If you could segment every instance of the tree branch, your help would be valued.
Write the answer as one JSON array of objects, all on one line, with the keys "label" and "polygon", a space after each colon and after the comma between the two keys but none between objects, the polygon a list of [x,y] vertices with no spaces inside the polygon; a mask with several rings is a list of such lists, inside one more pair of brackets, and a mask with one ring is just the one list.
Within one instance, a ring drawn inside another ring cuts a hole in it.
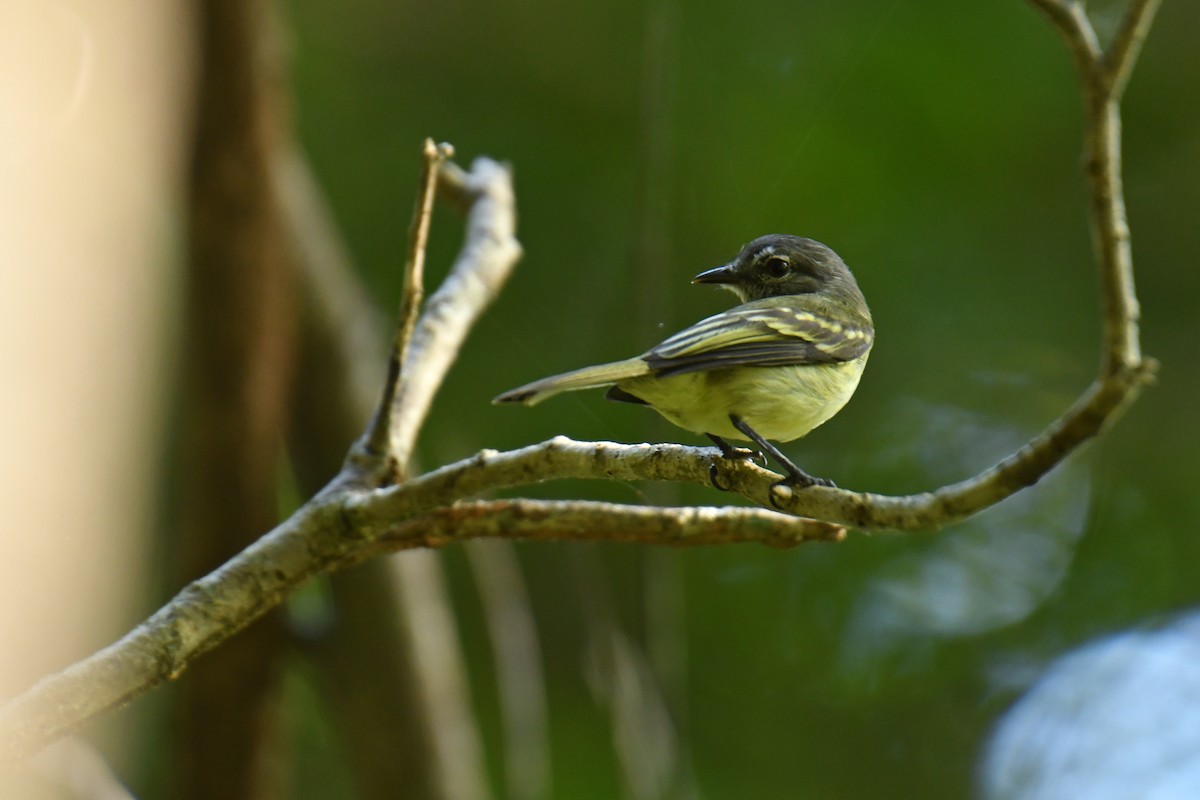
[{"label": "tree branch", "polygon": [[405,364],[406,373],[397,393],[391,453],[401,465],[407,464],[436,392],[475,322],[500,291],[522,254],[522,249],[515,236],[516,206],[508,166],[486,159],[476,159],[469,174],[451,162],[443,163],[439,173],[439,184],[445,184],[445,193],[470,198],[466,240],[450,273],[430,299],[413,333]]},{"label": "tree branch", "polygon": [[840,541],[845,535],[844,527],[817,520],[794,517],[755,508],[703,507],[648,507],[589,501],[548,501],[516,499],[456,503],[387,529],[371,545],[355,552],[354,556],[419,547],[438,548],[475,538],[506,539],[529,541],[598,541],[691,546],[752,542],[785,549],[810,541]]},{"label": "tree branch", "polygon": [[1061,37],[1074,63],[1081,80],[1093,80],[1098,78],[1095,68],[1102,57],[1102,48],[1087,15],[1084,5],[1076,0],[1029,0],[1030,4],[1047,18],[1051,25]]},{"label": "tree branch", "polygon": [[178,677],[195,659],[233,635],[283,600],[299,583],[343,557],[347,536],[336,504],[323,492],[298,512],[210,574],[188,585],[173,600],[114,644],[41,681],[0,709],[0,766],[24,758],[103,713],[122,706],[166,680]]},{"label": "tree branch", "polygon": [[561,479],[655,480],[710,485],[709,466],[717,468],[720,483],[732,492],[761,505],[773,505],[790,514],[868,530],[931,530],[956,522],[1006,498],[1037,481],[1075,449],[1110,424],[1153,371],[1149,362],[1096,382],[1068,412],[1019,451],[976,476],[931,492],[900,497],[814,486],[797,492],[777,484],[780,476],[749,461],[732,461],[722,458],[714,448],[697,448],[673,444],[626,445],[607,442],[577,442],[562,436],[510,452],[482,451],[472,458],[448,465],[399,485],[347,499],[346,513],[354,529],[372,539],[400,520],[412,518],[482,492]]},{"label": "tree branch", "polygon": [[453,148],[448,144],[437,145],[427,137],[423,145],[418,194],[408,232],[408,244],[399,314],[388,362],[388,371],[377,413],[371,421],[364,441],[369,452],[382,453],[396,450],[391,441],[401,427],[397,418],[401,404],[396,401],[396,394],[407,358],[409,345],[416,325],[424,292],[424,264],[439,167],[445,160],[453,155]]},{"label": "tree branch", "polygon": [[[1075,63],[1085,105],[1085,160],[1091,200],[1091,217],[1095,249],[1100,267],[1104,350],[1101,380],[1128,369],[1142,366],[1138,328],[1139,310],[1134,284],[1129,230],[1121,181],[1121,135],[1119,101],[1161,0],[1132,0],[1107,51],[1103,50],[1082,4],[1074,0],[1030,0],[1031,4],[1045,15],[1064,41]],[[1157,365],[1150,361],[1148,371],[1153,372]]]},{"label": "tree branch", "polygon": [[[24,758],[104,712],[124,705],[165,680],[176,678],[200,655],[230,637],[277,604],[304,579],[326,572],[363,540],[345,528],[344,499],[378,485],[392,474],[392,464],[404,461],[416,435],[413,430],[402,437],[403,459],[356,444],[336,478],[295,514],[207,576],[189,585],[165,606],[117,642],[61,672],[43,679],[0,709],[0,765]],[[471,325],[505,280],[521,251],[515,239],[515,211],[509,171],[495,162],[480,158],[468,174],[448,163],[442,166],[453,197],[470,198],[467,236],[453,269],[416,326],[406,382],[397,395],[402,430],[423,420],[433,395]]]},{"label": "tree branch", "polygon": [[453,156],[453,147],[446,143],[436,144],[428,137],[423,144],[421,177],[418,198],[408,232],[408,250],[405,267],[401,306],[394,347],[402,366],[407,357],[407,351],[420,311],[421,302],[424,298],[424,265],[434,200],[438,178],[438,168],[447,159]]},{"label": "tree branch", "polygon": [[1132,0],[1105,55],[1104,62],[1109,74],[1110,91],[1113,98],[1118,101],[1122,95],[1162,0]]}]

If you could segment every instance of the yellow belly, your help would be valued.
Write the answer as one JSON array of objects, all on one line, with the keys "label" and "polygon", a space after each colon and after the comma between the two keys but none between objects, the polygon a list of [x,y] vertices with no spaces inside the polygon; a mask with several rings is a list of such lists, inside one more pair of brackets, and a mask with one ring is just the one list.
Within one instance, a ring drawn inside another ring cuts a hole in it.
[{"label": "yellow belly", "polygon": [[834,416],[847,402],[857,387],[867,359],[866,355],[854,361],[830,364],[778,367],[741,367],[687,373],[666,377],[646,376],[619,382],[619,387],[644,401],[675,425],[691,431],[744,441],[746,437],[729,422],[730,415],[736,415],[766,439],[785,442],[802,437]]}]

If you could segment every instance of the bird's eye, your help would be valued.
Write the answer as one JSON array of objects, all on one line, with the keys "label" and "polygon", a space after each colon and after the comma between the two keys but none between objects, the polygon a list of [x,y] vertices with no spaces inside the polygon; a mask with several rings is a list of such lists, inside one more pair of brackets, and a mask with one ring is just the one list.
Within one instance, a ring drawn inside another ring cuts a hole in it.
[{"label": "bird's eye", "polygon": [[780,279],[785,277],[791,272],[791,266],[787,259],[779,256],[772,256],[765,261],[763,265],[763,269],[766,274],[773,278]]}]

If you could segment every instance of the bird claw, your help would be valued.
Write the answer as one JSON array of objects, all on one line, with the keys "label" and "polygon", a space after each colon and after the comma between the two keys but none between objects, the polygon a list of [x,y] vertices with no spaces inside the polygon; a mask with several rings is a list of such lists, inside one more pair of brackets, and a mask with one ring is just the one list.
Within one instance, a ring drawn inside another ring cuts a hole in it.
[{"label": "bird claw", "polygon": [[729,454],[724,454],[727,459],[734,460],[754,461],[765,468],[768,464],[765,454],[758,450],[748,448],[734,447]]},{"label": "bird claw", "polygon": [[709,476],[710,482],[713,486],[715,488],[720,491],[729,491],[728,487],[723,486],[719,483],[718,478],[719,473],[715,462],[709,464]]}]

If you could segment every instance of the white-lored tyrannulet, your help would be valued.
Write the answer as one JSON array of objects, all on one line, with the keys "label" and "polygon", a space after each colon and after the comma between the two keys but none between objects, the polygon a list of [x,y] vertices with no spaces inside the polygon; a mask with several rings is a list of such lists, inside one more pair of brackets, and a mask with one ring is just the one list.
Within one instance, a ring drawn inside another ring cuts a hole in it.
[{"label": "white-lored tyrannulet", "polygon": [[767,440],[790,441],[803,436],[835,415],[845,405],[857,387],[873,343],[874,331],[869,308],[850,270],[834,251],[813,239],[777,234],[760,237],[746,245],[732,262],[697,275],[692,282],[722,285],[737,295],[743,304],[692,325],[637,357],[552,376],[501,394],[494,402],[519,402],[530,406],[561,392],[609,385],[608,399],[648,405],[674,424],[712,439],[727,458],[745,458],[751,453],[728,445],[727,438],[752,441],[784,466],[789,485],[833,485],[830,481],[810,476],[785,457]]}]

